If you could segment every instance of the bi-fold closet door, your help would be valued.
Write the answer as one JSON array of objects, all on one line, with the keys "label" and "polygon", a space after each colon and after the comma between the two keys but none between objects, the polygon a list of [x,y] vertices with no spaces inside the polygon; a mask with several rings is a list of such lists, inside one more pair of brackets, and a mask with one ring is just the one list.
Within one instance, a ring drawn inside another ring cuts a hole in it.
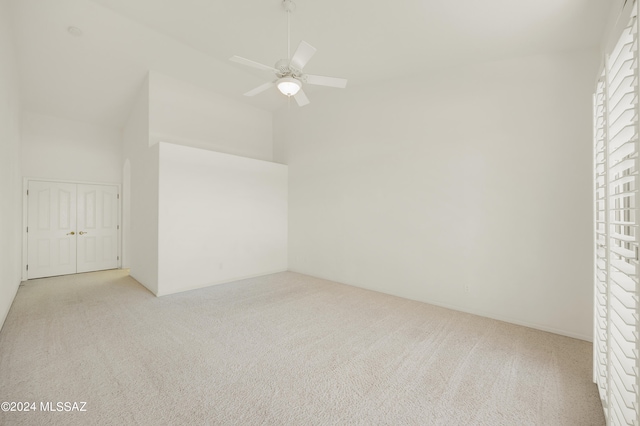
[{"label": "bi-fold closet door", "polygon": [[27,279],[118,268],[119,188],[115,185],[82,184],[31,180],[28,184],[27,201]]},{"label": "bi-fold closet door", "polygon": [[594,95],[595,183],[595,243],[594,380],[598,386],[608,425],[640,425],[640,262],[639,258],[640,226],[639,136],[638,117],[639,112],[638,85],[639,70],[637,4],[630,0],[625,7],[626,15],[619,20],[625,26],[606,55],[605,66]]}]

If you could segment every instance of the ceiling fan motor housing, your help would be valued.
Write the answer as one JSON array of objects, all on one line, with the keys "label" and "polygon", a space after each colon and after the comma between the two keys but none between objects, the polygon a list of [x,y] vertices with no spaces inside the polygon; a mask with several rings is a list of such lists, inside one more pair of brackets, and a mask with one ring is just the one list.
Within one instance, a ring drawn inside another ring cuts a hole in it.
[{"label": "ceiling fan motor housing", "polygon": [[279,78],[287,77],[291,77],[299,79],[303,76],[302,71],[292,66],[289,60],[285,59],[281,59],[276,63],[274,68],[279,72],[276,73]]}]

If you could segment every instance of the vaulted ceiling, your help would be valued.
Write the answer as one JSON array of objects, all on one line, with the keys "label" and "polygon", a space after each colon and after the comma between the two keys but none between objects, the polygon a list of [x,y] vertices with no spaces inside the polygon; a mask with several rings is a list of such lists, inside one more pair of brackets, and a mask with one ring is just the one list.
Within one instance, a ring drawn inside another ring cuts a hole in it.
[{"label": "vaulted ceiling", "polygon": [[[202,0],[11,0],[14,26],[25,109],[115,127],[123,126],[131,104],[148,70],[158,71],[268,110],[275,109],[287,103],[275,90],[250,98],[243,98],[242,93],[272,78],[271,74],[229,62],[229,56],[237,55],[270,65],[287,55],[287,16],[280,0],[248,0],[236,1]],[[613,0],[411,0],[403,1],[369,0],[297,0],[297,11],[291,17],[292,50],[303,39],[319,50],[305,69],[308,73],[349,78],[349,87],[423,73],[428,69],[464,66],[470,63],[504,58],[595,47],[599,44]],[[80,28],[82,36],[74,36],[67,31],[70,26]]]}]

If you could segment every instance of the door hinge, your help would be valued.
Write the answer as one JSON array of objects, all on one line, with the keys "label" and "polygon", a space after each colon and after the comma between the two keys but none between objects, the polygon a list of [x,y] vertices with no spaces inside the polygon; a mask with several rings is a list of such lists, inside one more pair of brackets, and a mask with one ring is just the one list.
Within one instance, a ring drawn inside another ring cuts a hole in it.
[{"label": "door hinge", "polygon": [[26,231],[28,234],[28,229],[30,228],[26,227]]},{"label": "door hinge", "polygon": [[117,225],[117,230],[121,229],[120,228],[120,225]]},{"label": "door hinge", "polygon": [[29,267],[28,263],[26,266],[26,270],[28,271]]},{"label": "door hinge", "polygon": [[120,199],[120,194],[117,194],[117,199]]},{"label": "door hinge", "polygon": [[117,256],[117,260],[120,260],[120,258],[121,257]]},{"label": "door hinge", "polygon": [[26,192],[27,196],[29,195],[29,191],[28,188]]}]

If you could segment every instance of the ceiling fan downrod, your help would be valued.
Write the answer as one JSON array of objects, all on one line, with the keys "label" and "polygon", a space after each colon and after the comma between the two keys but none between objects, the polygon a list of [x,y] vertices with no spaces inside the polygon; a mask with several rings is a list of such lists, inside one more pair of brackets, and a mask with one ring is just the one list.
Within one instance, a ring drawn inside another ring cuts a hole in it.
[{"label": "ceiling fan downrod", "polygon": [[296,3],[292,0],[283,0],[283,7],[287,15],[287,59],[289,60],[291,59],[290,46],[290,18],[291,14],[296,10]]}]

